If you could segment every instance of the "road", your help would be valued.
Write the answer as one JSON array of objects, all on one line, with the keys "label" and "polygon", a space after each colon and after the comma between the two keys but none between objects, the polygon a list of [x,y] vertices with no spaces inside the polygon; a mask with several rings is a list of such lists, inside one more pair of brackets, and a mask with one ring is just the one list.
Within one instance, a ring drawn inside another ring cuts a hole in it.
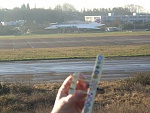
[{"label": "road", "polygon": [[[30,80],[36,82],[62,82],[66,77],[74,72],[81,72],[88,76],[90,76],[92,72],[95,61],[94,60],[96,59],[66,59],[62,60],[46,60],[28,61],[24,61],[4,62],[0,62],[0,79],[4,81],[18,81],[18,80],[22,81],[26,81]],[[102,77],[102,81],[109,80],[114,80],[126,78],[130,76],[131,74],[139,72],[150,72],[150,57],[148,56],[146,57],[121,57],[110,59],[106,58],[104,62],[103,72]]]}]

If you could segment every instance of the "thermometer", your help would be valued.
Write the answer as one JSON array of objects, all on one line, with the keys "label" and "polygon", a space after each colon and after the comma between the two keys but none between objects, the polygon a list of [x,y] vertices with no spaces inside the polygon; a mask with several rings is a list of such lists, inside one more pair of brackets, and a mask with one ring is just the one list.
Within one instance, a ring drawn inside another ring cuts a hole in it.
[{"label": "thermometer", "polygon": [[[89,84],[89,88],[88,88],[87,92],[84,92],[87,94],[86,99],[84,105],[84,109],[83,107],[82,113],[91,113],[92,111],[93,106],[94,102],[97,89],[98,85],[99,82],[101,77],[103,64],[104,60],[104,57],[102,55],[98,55],[96,58],[95,64],[94,67],[91,78],[90,79],[89,81],[88,79]],[[73,79],[70,87],[69,94],[74,94],[75,92],[76,87],[77,83],[77,82],[79,79],[79,73],[74,73],[73,75]],[[85,80],[86,82],[88,81],[86,80]],[[81,78],[80,80],[82,80]]]}]

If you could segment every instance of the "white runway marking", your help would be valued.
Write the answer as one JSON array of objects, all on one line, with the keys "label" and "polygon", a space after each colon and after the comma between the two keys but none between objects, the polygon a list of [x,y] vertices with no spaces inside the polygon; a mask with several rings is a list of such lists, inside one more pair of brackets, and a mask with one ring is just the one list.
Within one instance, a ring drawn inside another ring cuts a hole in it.
[{"label": "white runway marking", "polygon": [[145,35],[147,36],[121,36],[105,37],[95,37],[75,38],[50,38],[26,39],[18,39],[6,40],[4,39],[0,40],[0,49],[11,49],[28,48],[48,48],[53,47],[51,48],[60,47],[69,47],[86,46],[100,46],[117,45],[123,45],[140,44],[150,44],[150,40],[149,36]]},{"label": "white runway marking", "polygon": [[32,48],[34,47],[26,40],[27,44]]}]

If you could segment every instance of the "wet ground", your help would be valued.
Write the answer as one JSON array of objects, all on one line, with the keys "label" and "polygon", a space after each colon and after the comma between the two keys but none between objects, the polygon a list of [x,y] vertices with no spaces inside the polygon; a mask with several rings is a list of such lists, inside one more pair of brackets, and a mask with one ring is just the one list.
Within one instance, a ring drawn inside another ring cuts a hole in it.
[{"label": "wet ground", "polygon": [[26,39],[11,39],[7,40],[3,39],[0,39],[0,49],[15,49],[32,48],[48,48],[65,47],[70,47],[87,46],[99,46],[122,45],[129,45],[146,44],[150,44],[150,36],[148,35],[141,36],[141,35],[139,36],[112,36],[94,37],[86,37],[82,38],[78,37],[72,38],[44,38]]},{"label": "wet ground", "polygon": [[[74,72],[81,72],[88,76],[90,76],[92,72],[95,61],[95,59],[64,59],[62,60],[45,60],[29,61],[25,61],[5,62],[0,62],[0,77],[1,81],[25,81],[44,82],[62,82],[66,77]],[[123,79],[128,77],[134,73],[143,72],[150,72],[150,56],[146,56],[148,57],[119,57],[111,59],[106,58],[104,62],[103,72],[101,81],[108,80],[114,80]]]}]

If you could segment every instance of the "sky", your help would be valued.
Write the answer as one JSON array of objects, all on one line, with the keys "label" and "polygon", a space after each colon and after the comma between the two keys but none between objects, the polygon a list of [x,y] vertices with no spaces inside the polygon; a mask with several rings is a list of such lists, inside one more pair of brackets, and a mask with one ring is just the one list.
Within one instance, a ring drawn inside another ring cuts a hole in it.
[{"label": "sky", "polygon": [[145,12],[149,12],[150,14],[150,7],[149,0],[0,0],[0,8],[4,8],[13,9],[15,7],[21,7],[22,4],[26,4],[29,3],[31,9],[32,8],[43,8],[47,9],[48,8],[52,8],[52,9],[57,5],[63,5],[63,3],[68,3],[72,5],[78,10],[80,11],[80,10],[85,8],[85,9],[102,8],[108,8],[119,7],[123,7],[127,4],[132,4],[139,5],[143,7],[144,7],[145,11]]}]

